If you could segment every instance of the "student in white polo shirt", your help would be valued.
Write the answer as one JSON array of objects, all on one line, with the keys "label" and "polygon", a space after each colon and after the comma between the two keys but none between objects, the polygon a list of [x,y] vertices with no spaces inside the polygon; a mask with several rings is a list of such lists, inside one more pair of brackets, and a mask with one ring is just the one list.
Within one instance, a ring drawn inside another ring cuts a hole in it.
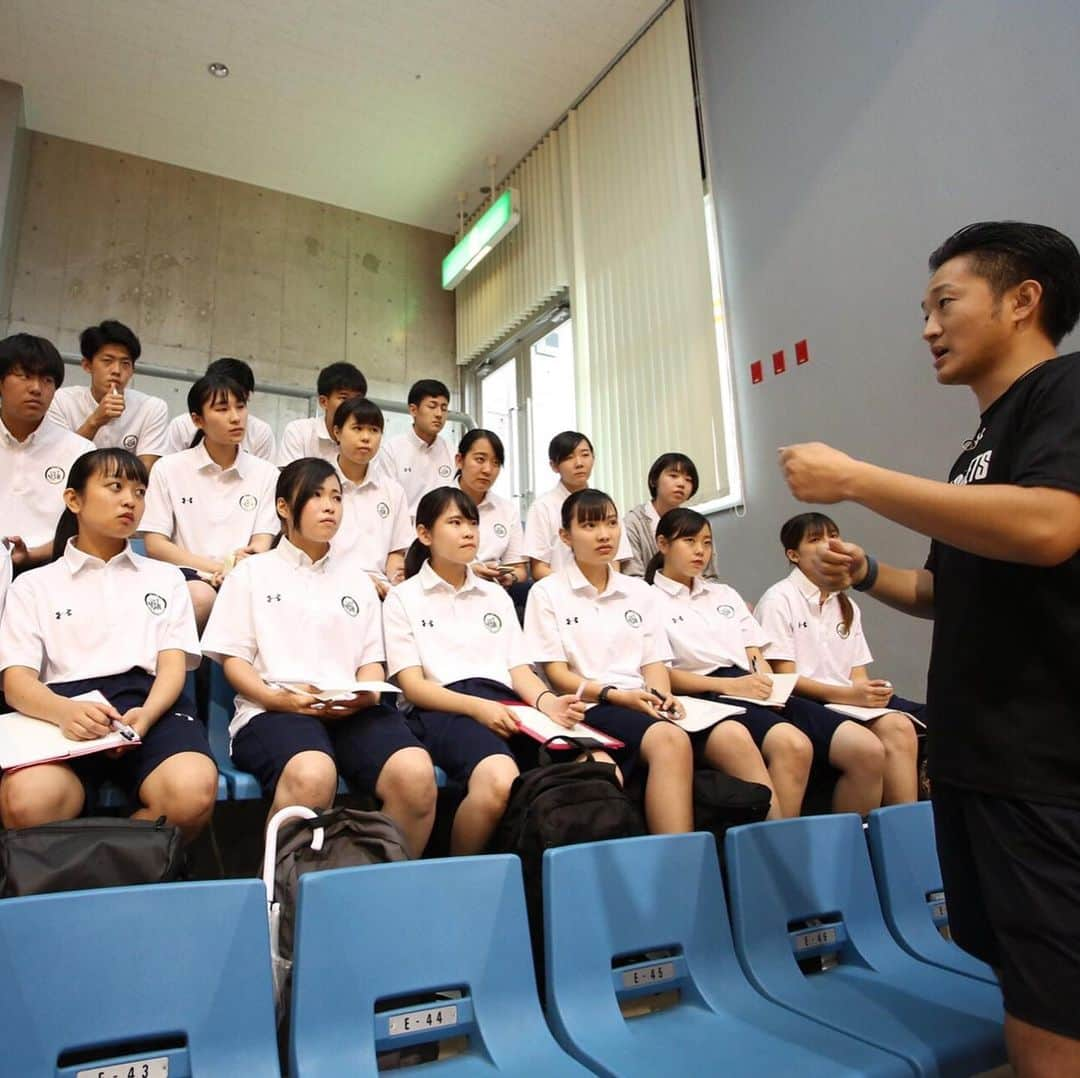
[{"label": "student in white polo shirt", "polygon": [[227,577],[202,640],[203,653],[223,664],[226,677],[237,693],[235,715],[230,725],[231,755],[237,766],[256,775],[273,811],[293,803],[321,809],[333,805],[340,770],[353,790],[375,795],[404,831],[413,857],[423,854],[434,818],[436,793],[432,760],[398,711],[381,705],[377,692],[364,692],[337,703],[318,702],[312,691],[349,688],[356,681],[382,681],[384,654],[380,605],[369,579],[338,559],[332,544],[342,516],[342,488],[332,464],[306,457],[283,468],[276,489],[276,507],[284,528],[271,551],[247,559]]},{"label": "student in white polo shirt", "polygon": [[479,531],[477,557],[472,567],[476,575],[508,587],[527,580],[527,561],[523,549],[523,531],[514,501],[495,494],[492,489],[500,473],[505,460],[504,444],[495,432],[481,428],[473,428],[461,439],[455,459],[458,485],[477,505],[479,516]]},{"label": "student in white polo shirt", "polygon": [[450,443],[439,436],[445,425],[451,392],[443,382],[432,379],[423,379],[412,384],[407,399],[409,411],[413,421],[412,429],[388,441],[384,447],[385,467],[405,490],[411,517],[415,519],[418,504],[422,496],[428,491],[451,483],[454,470],[454,452]]},{"label": "student in white polo shirt", "polygon": [[168,422],[168,411],[164,400],[129,388],[141,350],[139,339],[129,327],[115,320],[107,320],[84,330],[80,336],[81,366],[91,377],[90,386],[68,386],[57,390],[48,413],[50,420],[90,440],[99,448],[121,447],[137,455],[149,469],[166,450],[165,435]]},{"label": "student in white polo shirt", "polygon": [[244,557],[267,550],[279,526],[273,497],[278,473],[274,466],[239,449],[246,425],[246,390],[228,376],[218,373],[201,377],[189,390],[187,404],[202,439],[193,448],[163,458],[152,472],[142,527],[148,555],[181,566],[189,582],[199,630],[204,626],[225,573]]},{"label": "student in white polo shirt", "polygon": [[587,488],[567,497],[561,511],[560,541],[569,547],[572,557],[567,565],[532,585],[526,606],[525,627],[530,657],[542,665],[546,678],[556,691],[573,693],[596,706],[587,711],[587,722],[623,742],[648,768],[644,798],[646,821],[652,833],[676,833],[692,830],[693,751],[689,736],[664,716],[682,716],[684,706],[672,695],[668,669],[671,653],[650,588],[643,582],[612,570],[621,530],[616,506],[607,494]]},{"label": "student in white polo shirt", "polygon": [[[642,577],[648,564],[657,552],[656,529],[662,516],[670,510],[680,507],[697,493],[699,482],[698,470],[692,459],[680,452],[663,453],[651,464],[647,477],[647,485],[651,499],[630,509],[625,515],[624,524],[633,556],[624,565],[622,570],[626,575]],[[702,574],[709,579],[718,579],[714,549],[713,556]]]},{"label": "student in white polo shirt", "polygon": [[53,535],[64,506],[63,494],[70,469],[76,458],[95,447],[88,440],[45,419],[56,389],[63,384],[64,364],[52,342],[22,332],[0,341],[0,532],[10,548],[16,571],[42,563],[51,556]]},{"label": "student in white polo shirt", "polygon": [[[81,457],[72,468],[64,495],[67,508],[55,535],[56,561],[23,575],[12,585],[0,631],[0,664],[7,703],[22,713],[55,723],[73,742],[105,736],[114,722],[123,722],[137,733],[142,744],[116,754],[98,753],[67,763],[43,763],[6,773],[0,780],[0,817],[7,828],[24,828],[78,816],[86,802],[86,791],[108,778],[126,789],[138,819],[168,818],[191,841],[209,820],[217,793],[217,775],[203,727],[184,691],[187,671],[198,665],[200,654],[189,596],[178,569],[133,553],[129,543],[142,514],[148,473],[139,459],[123,449],[97,449]],[[95,690],[108,700],[107,705],[74,699]]]},{"label": "student in white polo shirt", "polygon": [[336,362],[321,369],[317,379],[317,393],[322,415],[294,420],[286,425],[279,447],[277,464],[282,467],[292,461],[305,457],[317,457],[333,463],[338,456],[338,446],[333,435],[333,421],[338,407],[346,401],[355,397],[365,397],[367,393],[367,380],[360,370],[350,363]]},{"label": "student in white polo shirt", "polygon": [[[771,641],[764,653],[777,672],[796,672],[800,675],[795,692],[821,705],[831,703],[894,711],[864,723],[845,721],[840,731],[876,735],[884,752],[882,794],[877,803],[896,804],[915,801],[918,795],[917,736],[908,714],[921,719],[926,706],[896,696],[889,681],[869,678],[866,668],[873,659],[862,631],[860,611],[845,592],[832,592],[816,570],[815,549],[828,547],[829,540],[840,537],[836,523],[822,513],[802,513],[785,522],[780,534],[786,557],[794,567],[788,577],[769,588],[757,605],[757,615]],[[817,710],[844,718],[822,707]]]},{"label": "student in white polo shirt", "polygon": [[6,544],[0,542],[0,621],[2,621],[7,592],[12,580],[13,570],[10,551]]},{"label": "student in white polo shirt", "polygon": [[405,494],[401,486],[373,464],[380,447],[384,425],[383,414],[377,405],[363,397],[354,397],[339,406],[334,417],[333,433],[340,450],[335,464],[341,483],[344,503],[341,526],[334,540],[335,555],[357,570],[371,577],[380,598],[384,598],[390,587],[404,579],[404,557],[413,535]]},{"label": "student in white polo shirt", "polygon": [[[527,512],[524,536],[525,553],[529,559],[532,578],[537,581],[571,562],[570,548],[560,539],[562,505],[570,494],[588,488],[595,460],[593,445],[586,435],[575,431],[564,431],[554,437],[549,444],[549,465],[561,477],[555,487],[535,500]],[[625,530],[621,528],[614,566],[617,571],[633,556]]]},{"label": "student in white polo shirt", "polygon": [[[273,429],[269,424],[252,413],[249,409],[244,437],[240,449],[271,462],[276,462],[276,445]],[[173,417],[166,430],[166,454],[181,452],[193,446],[198,430],[189,413],[185,412]],[[254,373],[246,362],[230,357],[221,357],[207,367],[206,374],[219,373],[231,378],[247,391],[249,405],[255,390]]]},{"label": "student in white polo shirt", "polygon": [[408,722],[451,781],[468,788],[453,821],[450,850],[456,855],[482,852],[505,809],[511,784],[519,771],[515,756],[535,762],[535,744],[520,733],[506,702],[523,702],[536,707],[561,725],[573,726],[585,709],[572,697],[553,693],[532,670],[512,601],[500,585],[478,578],[470,567],[475,558],[479,517],[474,502],[457,487],[439,487],[423,496],[417,510],[417,538],[407,554],[405,582],[392,589],[382,605],[388,668],[414,707]]}]

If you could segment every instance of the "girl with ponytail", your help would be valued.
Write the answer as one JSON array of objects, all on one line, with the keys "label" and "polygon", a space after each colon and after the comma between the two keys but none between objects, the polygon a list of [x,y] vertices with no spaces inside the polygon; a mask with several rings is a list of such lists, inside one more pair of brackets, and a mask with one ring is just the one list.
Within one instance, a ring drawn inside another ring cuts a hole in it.
[{"label": "girl with ponytail", "polygon": [[[190,841],[208,821],[216,799],[217,775],[202,724],[195,720],[194,702],[185,693],[186,675],[201,659],[189,594],[177,568],[133,553],[129,540],[141,523],[147,486],[147,467],[126,449],[108,448],[84,453],[71,467],[50,563],[17,579],[9,593],[0,632],[4,693],[10,707],[56,725],[72,742],[101,738],[124,723],[140,740],[118,755],[100,752],[65,763],[44,763],[5,773],[0,780],[0,816],[5,827],[22,828],[76,817],[85,804],[84,782],[92,788],[108,778],[125,789],[139,819],[168,818]],[[94,690],[106,700],[99,704],[78,698]]]},{"label": "girl with ponytail", "polygon": [[829,704],[857,709],[846,713],[858,721],[844,721],[836,734],[850,741],[852,729],[865,737],[872,733],[883,756],[880,803],[895,804],[916,801],[918,794],[917,754],[918,744],[912,716],[920,721],[925,706],[896,696],[889,681],[869,678],[866,667],[873,660],[862,631],[860,611],[846,592],[832,592],[819,567],[818,555],[840,532],[835,522],[823,513],[806,512],[789,519],[781,528],[780,541],[792,570],[787,577],[766,590],[757,607],[757,615],[770,642],[763,652],[776,672],[799,673],[795,694],[818,705],[818,711],[842,720],[846,715],[820,706]]},{"label": "girl with ponytail", "polygon": [[473,569],[479,538],[479,515],[474,501],[460,488],[446,486],[429,491],[419,501],[416,514],[416,538],[406,555],[406,580],[389,591],[383,605],[383,623],[389,671],[414,707],[408,722],[451,781],[466,787],[467,793],[455,815],[451,837],[452,854],[481,853],[503,813],[518,767],[535,765],[535,743],[517,732],[517,723],[507,704],[523,703],[535,707],[561,726],[570,727],[581,719],[585,708],[575,697],[552,692],[533,671],[512,600],[500,583],[480,578]]}]

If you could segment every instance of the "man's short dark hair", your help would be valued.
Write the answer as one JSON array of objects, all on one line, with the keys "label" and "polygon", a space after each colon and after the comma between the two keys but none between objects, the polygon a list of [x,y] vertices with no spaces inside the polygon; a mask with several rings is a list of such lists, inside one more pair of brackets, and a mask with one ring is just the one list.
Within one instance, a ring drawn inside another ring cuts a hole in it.
[{"label": "man's short dark hair", "polygon": [[931,254],[928,265],[932,273],[949,260],[962,255],[969,255],[973,272],[988,280],[996,297],[1027,279],[1037,280],[1044,290],[1039,308],[1042,329],[1056,346],[1075,326],[1080,316],[1080,253],[1071,239],[1055,229],[1046,226],[1015,221],[992,221],[972,224],[956,232]]},{"label": "man's short dark hair", "polygon": [[106,320],[97,325],[86,328],[80,335],[80,351],[84,359],[91,360],[103,348],[108,345],[118,345],[127,351],[133,363],[141,356],[141,345],[137,336],[130,328],[116,320]]},{"label": "man's short dark hair", "polygon": [[423,379],[414,383],[409,390],[407,401],[408,405],[418,405],[426,398],[430,397],[434,398],[443,397],[449,402],[450,398],[450,391],[444,383],[435,379]]},{"label": "man's short dark hair", "polygon": [[317,396],[328,396],[334,392],[345,391],[355,392],[362,396],[366,396],[368,387],[366,378],[360,370],[352,364],[347,362],[337,362],[324,367],[319,373],[317,383]]},{"label": "man's short dark hair", "polygon": [[219,374],[232,379],[245,389],[249,396],[255,390],[255,381],[253,371],[249,364],[239,359],[231,357],[222,357],[209,364],[205,374]]},{"label": "man's short dark hair", "polygon": [[56,387],[60,387],[64,379],[64,363],[52,341],[25,333],[18,333],[0,340],[0,381],[16,367],[21,368],[27,375],[42,375],[51,376]]}]

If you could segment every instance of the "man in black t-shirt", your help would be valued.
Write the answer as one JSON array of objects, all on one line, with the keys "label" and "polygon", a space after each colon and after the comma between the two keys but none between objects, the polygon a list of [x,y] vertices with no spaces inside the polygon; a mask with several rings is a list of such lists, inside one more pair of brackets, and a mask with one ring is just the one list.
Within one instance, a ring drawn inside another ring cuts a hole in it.
[{"label": "man in black t-shirt", "polygon": [[950,237],[931,257],[924,330],[939,384],[970,386],[978,402],[981,420],[944,483],[884,470],[818,443],[782,448],[781,465],[794,496],[808,502],[854,501],[933,540],[923,569],[901,569],[880,563],[857,545],[832,540],[819,565],[839,589],[854,586],[894,608],[935,621],[928,685],[929,761],[938,845],[952,934],[961,947],[995,967],[1003,989],[1009,1054],[1020,1077],[1080,1075],[1080,698],[1073,674],[1080,646],[1080,352],[1058,357],[1056,348],[1080,317],[1080,254],[1071,240],[1051,228],[1012,221],[974,224]]}]

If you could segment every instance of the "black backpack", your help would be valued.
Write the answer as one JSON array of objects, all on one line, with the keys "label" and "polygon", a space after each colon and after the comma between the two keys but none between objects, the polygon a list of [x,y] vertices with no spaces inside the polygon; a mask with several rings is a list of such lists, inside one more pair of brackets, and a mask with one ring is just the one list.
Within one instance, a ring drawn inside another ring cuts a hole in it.
[{"label": "black backpack", "polygon": [[[543,999],[543,944],[542,863],[545,850],[580,843],[645,834],[642,816],[616,779],[615,766],[590,759],[578,762],[550,763],[549,741],[540,749],[540,766],[517,776],[511,787],[507,807],[491,842],[494,852],[518,854],[521,862],[538,985]],[[577,745],[587,754],[595,742],[560,736],[550,740]]]},{"label": "black backpack", "polygon": [[730,827],[765,820],[770,807],[772,794],[767,785],[741,780],[718,770],[702,769],[694,773],[693,794],[694,830],[713,833],[723,865],[723,836]]}]

